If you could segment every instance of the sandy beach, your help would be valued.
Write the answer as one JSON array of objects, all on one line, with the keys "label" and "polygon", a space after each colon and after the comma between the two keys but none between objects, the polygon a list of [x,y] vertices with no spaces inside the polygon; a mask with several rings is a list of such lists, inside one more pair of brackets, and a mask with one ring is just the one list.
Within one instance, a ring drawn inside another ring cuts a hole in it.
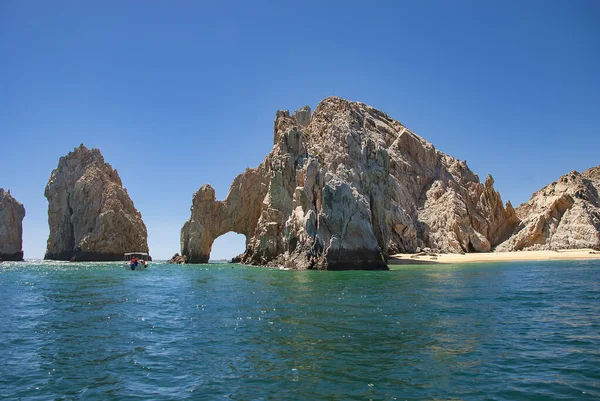
[{"label": "sandy beach", "polygon": [[547,250],[543,251],[494,252],[484,253],[450,254],[421,255],[413,254],[398,254],[390,256],[388,263],[390,265],[415,264],[454,264],[461,263],[494,262],[527,261],[558,260],[600,259],[600,251],[596,251],[592,249],[574,249],[570,250],[551,251]]}]

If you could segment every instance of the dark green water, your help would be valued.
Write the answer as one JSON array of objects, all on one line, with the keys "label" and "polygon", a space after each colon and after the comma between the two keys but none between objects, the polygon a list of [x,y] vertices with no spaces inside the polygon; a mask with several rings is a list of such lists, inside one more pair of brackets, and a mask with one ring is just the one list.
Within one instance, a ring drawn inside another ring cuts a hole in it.
[{"label": "dark green water", "polygon": [[0,263],[0,399],[47,400],[115,400],[138,399],[167,400],[193,399],[202,400],[529,400],[600,399],[600,262],[538,262],[460,266],[410,266],[387,272],[297,272],[227,265],[199,265],[177,266],[155,263],[145,272],[126,271],[120,264],[64,264],[53,262]]}]

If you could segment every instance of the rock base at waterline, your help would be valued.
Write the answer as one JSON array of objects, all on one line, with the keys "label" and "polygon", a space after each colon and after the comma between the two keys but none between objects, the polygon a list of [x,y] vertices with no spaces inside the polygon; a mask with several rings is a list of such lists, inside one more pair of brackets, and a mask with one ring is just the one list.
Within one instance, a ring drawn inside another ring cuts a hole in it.
[{"label": "rock base at waterline", "polygon": [[23,257],[24,255],[22,251],[20,252],[12,253],[10,254],[0,253],[0,261],[23,261]]}]

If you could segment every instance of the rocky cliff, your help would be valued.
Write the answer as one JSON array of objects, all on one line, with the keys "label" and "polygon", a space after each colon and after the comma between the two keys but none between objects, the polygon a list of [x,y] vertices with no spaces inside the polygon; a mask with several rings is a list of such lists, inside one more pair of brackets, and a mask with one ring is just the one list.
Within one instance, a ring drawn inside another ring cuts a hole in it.
[{"label": "rocky cliff", "polygon": [[0,188],[0,260],[11,261],[19,261],[23,260],[22,240],[22,221],[25,215],[25,207],[11,195],[9,190],[7,193],[3,188]]},{"label": "rocky cliff", "polygon": [[307,106],[290,115],[289,111],[277,111],[275,120],[274,146],[261,165],[242,174],[235,179],[225,200],[217,202],[213,188],[206,184],[193,196],[190,219],[184,224],[181,234],[182,255],[187,256],[189,262],[207,262],[214,239],[230,230],[246,235],[246,249],[241,258],[242,263],[303,269],[386,269],[388,252],[414,252],[417,247],[428,247],[443,252],[477,252],[488,251],[509,237],[518,222],[514,209],[508,204],[504,207],[490,176],[483,185],[464,162],[445,155],[428,142],[382,112],[362,103],[331,97],[323,100],[312,115]]},{"label": "rocky cliff", "polygon": [[60,158],[57,169],[53,170],[45,190],[45,195],[49,202],[48,217],[50,232],[45,259],[85,261],[99,261],[122,260],[124,253],[136,251],[148,252],[146,227],[122,183],[118,173],[105,160],[98,149],[89,149],[81,145],[67,155]]},{"label": "rocky cliff", "polygon": [[556,181],[534,193],[530,200],[517,208],[516,213],[521,220],[514,233],[509,239],[498,246],[497,250],[502,251],[531,250],[551,250],[585,248],[593,248],[600,251],[600,165],[581,173],[573,171],[561,177]]}]

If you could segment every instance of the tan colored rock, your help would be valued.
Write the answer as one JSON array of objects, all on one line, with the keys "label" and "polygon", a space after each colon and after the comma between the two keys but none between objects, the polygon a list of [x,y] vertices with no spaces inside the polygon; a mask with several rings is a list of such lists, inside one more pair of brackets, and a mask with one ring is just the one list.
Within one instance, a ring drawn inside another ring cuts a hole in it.
[{"label": "tan colored rock", "polygon": [[98,261],[121,260],[125,252],[148,252],[147,231],[141,215],[136,209],[126,190],[122,185],[118,172],[105,162],[98,148],[89,150],[83,144],[65,156],[60,158],[57,169],[53,170],[45,190],[45,195],[49,202],[48,215],[50,232],[45,259],[84,261]]},{"label": "tan colored rock", "polygon": [[[327,98],[316,108],[310,128],[313,132],[315,123],[328,128],[315,130],[331,133],[328,139],[311,142],[309,149],[316,153],[327,154],[325,167],[352,174],[362,169],[347,163],[344,153],[348,152],[351,160],[356,160],[359,156],[354,145],[368,137],[377,148],[385,149],[389,157],[391,224],[388,243],[389,252],[414,252],[417,247],[428,247],[441,252],[475,252],[488,251],[510,235],[512,228],[517,222],[511,206],[504,208],[499,195],[493,188],[493,179],[489,178],[485,186],[480,183],[478,176],[469,169],[466,163],[446,155],[439,151],[431,144],[382,112],[364,104],[336,98]],[[364,178],[357,174],[346,178],[351,181],[364,182]]]},{"label": "tan colored rock", "polygon": [[22,240],[22,221],[25,215],[25,209],[22,204],[15,199],[10,193],[10,190],[6,191],[0,187],[0,261],[19,261],[23,260]]},{"label": "tan colored rock", "polygon": [[521,222],[511,237],[496,248],[500,251],[535,250],[552,250],[586,248],[600,249],[600,165],[581,173],[574,171],[560,177],[558,181],[554,182],[535,193],[528,202],[521,205],[517,208],[516,213]]},{"label": "tan colored rock", "polygon": [[292,117],[295,119],[298,126],[303,128],[307,127],[310,122],[311,116],[311,111],[310,107],[307,105],[295,111]]},{"label": "tan colored rock", "polygon": [[182,256],[178,253],[175,253],[173,257],[166,262],[169,264],[183,264],[187,263],[187,258],[186,256]]},{"label": "tan colored rock", "polygon": [[181,243],[182,255],[186,257],[189,263],[208,263],[213,241],[221,235],[231,231],[246,235],[246,239],[253,234],[260,216],[262,202],[266,192],[265,178],[258,169],[247,169],[245,173],[238,176],[231,185],[229,193],[224,201],[216,201],[214,189],[209,185],[202,186],[200,190],[195,193],[192,200],[191,217],[184,225],[181,232]]},{"label": "tan colored rock", "polygon": [[[217,202],[211,187],[205,185],[193,196],[192,216],[182,229],[182,252],[192,262],[207,262],[214,238],[229,231],[246,234],[247,247],[241,258],[242,263],[303,269],[379,269],[386,268],[388,252],[414,252],[417,247],[429,247],[440,252],[487,251],[509,236],[518,221],[511,206],[504,207],[490,177],[484,186],[465,163],[439,152],[434,146],[382,112],[361,103],[331,97],[322,101],[311,116],[309,108],[300,109],[291,116],[287,110],[276,112],[273,149],[259,167],[237,177],[226,200]],[[239,186],[244,186],[245,202],[240,202]]]}]

